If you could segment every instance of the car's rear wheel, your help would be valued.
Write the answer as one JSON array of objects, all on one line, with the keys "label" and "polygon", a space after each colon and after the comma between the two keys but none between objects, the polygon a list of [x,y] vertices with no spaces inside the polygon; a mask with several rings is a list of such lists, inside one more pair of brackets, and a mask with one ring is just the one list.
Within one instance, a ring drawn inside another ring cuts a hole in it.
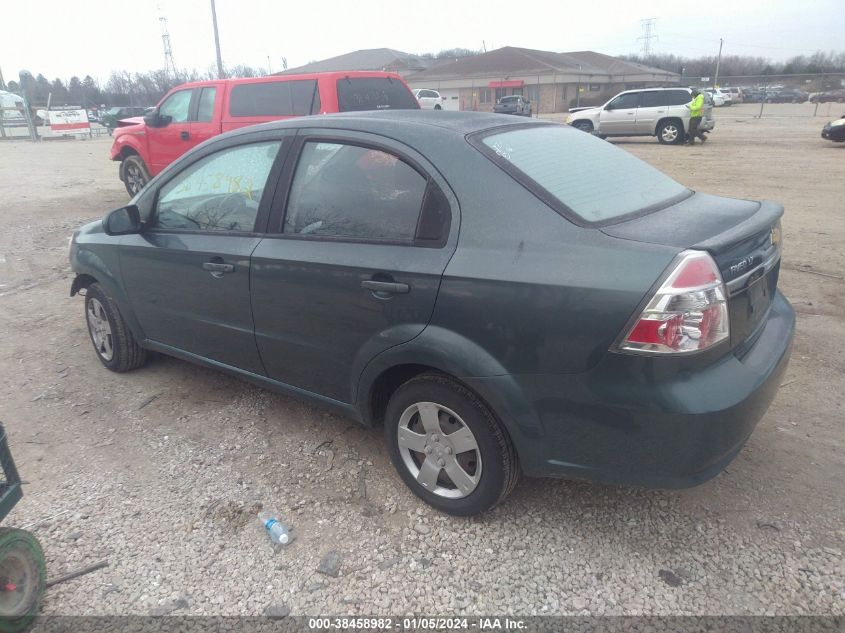
[{"label": "car's rear wheel", "polygon": [[151,178],[144,161],[138,155],[130,155],[123,159],[123,174],[125,187],[130,196],[134,197],[139,192],[144,188]]},{"label": "car's rear wheel", "polygon": [[593,132],[594,128],[593,124],[589,121],[582,120],[576,121],[571,124],[573,127],[584,132],[590,133]]},{"label": "car's rear wheel", "polygon": [[146,350],[140,347],[111,297],[106,294],[97,282],[87,287],[85,298],[85,314],[90,338],[99,359],[106,368],[116,372],[126,372],[141,366],[146,362]]},{"label": "car's rear wheel", "polygon": [[416,495],[432,506],[451,515],[468,516],[486,511],[506,497],[518,480],[519,468],[516,454],[508,434],[492,412],[478,396],[458,382],[442,374],[425,373],[402,385],[390,398],[385,417],[385,435],[390,457],[401,478]]},{"label": "car's rear wheel", "polygon": [[682,126],[679,122],[672,120],[660,123],[657,135],[659,142],[663,144],[678,144],[684,142],[684,131]]}]

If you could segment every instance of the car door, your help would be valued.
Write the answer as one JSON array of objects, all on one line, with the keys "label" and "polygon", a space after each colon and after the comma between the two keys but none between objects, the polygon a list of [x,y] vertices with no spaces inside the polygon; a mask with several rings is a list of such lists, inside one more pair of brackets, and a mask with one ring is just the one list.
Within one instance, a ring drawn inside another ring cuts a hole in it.
[{"label": "car door", "polygon": [[447,184],[423,157],[408,148],[383,137],[352,132],[331,133],[315,130],[302,130],[286,171],[286,199],[279,202],[271,226],[277,233],[262,240],[252,257],[252,301],[257,343],[269,377],[340,402],[352,403],[357,380],[367,362],[384,350],[414,338],[426,327],[433,310],[442,274],[457,240],[457,204]]},{"label": "car door", "polygon": [[599,119],[599,130],[602,134],[615,135],[631,135],[636,134],[636,114],[640,96],[640,92],[630,92],[619,95],[613,99],[602,109]]},{"label": "car door", "polygon": [[654,90],[641,92],[640,102],[636,112],[636,130],[638,134],[649,135],[654,134],[657,122],[667,114],[667,91],[663,90]]},{"label": "car door", "polygon": [[159,127],[147,127],[147,135],[150,152],[150,164],[151,172],[155,175],[194,145],[190,143],[190,116],[192,100],[197,89],[183,89],[170,94],[162,103],[157,110],[162,117],[169,117],[169,122]]},{"label": "car door", "polygon": [[141,233],[124,237],[121,246],[121,272],[130,302],[147,339],[162,345],[257,374],[264,374],[254,337],[250,299],[250,257],[266,227],[269,207],[286,147],[282,132],[252,137],[249,143],[241,137],[230,140],[218,149],[210,148],[156,188],[151,212]]}]

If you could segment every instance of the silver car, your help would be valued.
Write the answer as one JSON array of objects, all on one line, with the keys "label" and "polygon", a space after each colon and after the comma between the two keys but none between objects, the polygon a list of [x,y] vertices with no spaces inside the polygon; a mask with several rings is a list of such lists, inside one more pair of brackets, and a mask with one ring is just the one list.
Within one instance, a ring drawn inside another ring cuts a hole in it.
[{"label": "silver car", "polygon": [[[683,143],[689,128],[690,110],[687,105],[692,99],[691,90],[687,88],[650,88],[652,89],[631,90],[620,93],[600,107],[579,109],[567,116],[566,122],[575,127],[602,137],[619,136],[656,136],[661,144]],[[699,130],[703,132],[713,131],[715,124],[712,113],[713,104],[712,99],[705,94],[705,104]]]}]

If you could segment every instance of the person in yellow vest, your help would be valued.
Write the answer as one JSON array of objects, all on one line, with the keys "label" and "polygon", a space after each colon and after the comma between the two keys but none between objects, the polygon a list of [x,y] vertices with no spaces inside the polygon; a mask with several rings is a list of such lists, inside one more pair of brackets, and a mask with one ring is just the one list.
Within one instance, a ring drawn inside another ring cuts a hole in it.
[{"label": "person in yellow vest", "polygon": [[703,142],[707,141],[704,133],[699,131],[699,127],[703,113],[704,101],[704,96],[697,88],[692,88],[692,100],[686,106],[690,111],[690,117],[688,133],[686,137],[686,144],[690,145],[694,144],[694,140],[696,136]]}]

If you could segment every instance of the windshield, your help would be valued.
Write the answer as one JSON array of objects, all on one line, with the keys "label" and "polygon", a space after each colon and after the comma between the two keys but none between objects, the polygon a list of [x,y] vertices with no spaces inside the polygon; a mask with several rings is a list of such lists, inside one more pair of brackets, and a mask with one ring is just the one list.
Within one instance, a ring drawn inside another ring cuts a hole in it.
[{"label": "windshield", "polygon": [[568,126],[556,125],[538,125],[484,136],[481,141],[489,156],[529,188],[538,187],[567,211],[590,223],[603,222],[665,204],[688,193],[686,188],[641,160],[607,142]]}]

